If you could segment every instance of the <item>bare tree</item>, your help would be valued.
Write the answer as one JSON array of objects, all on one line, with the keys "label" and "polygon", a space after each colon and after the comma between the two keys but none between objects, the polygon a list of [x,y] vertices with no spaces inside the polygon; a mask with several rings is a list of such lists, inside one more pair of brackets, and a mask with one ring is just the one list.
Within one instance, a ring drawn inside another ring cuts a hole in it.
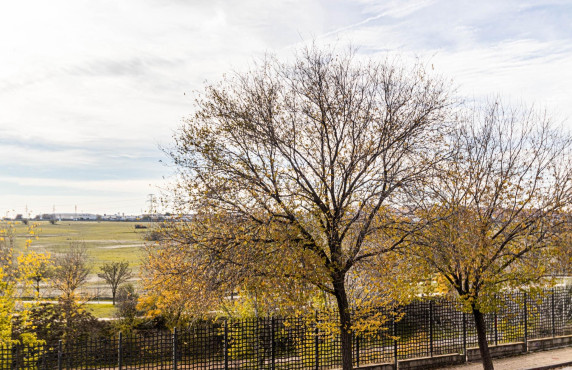
[{"label": "bare tree", "polygon": [[[346,280],[357,265],[395,249],[404,241],[400,238],[389,241],[394,232],[395,212],[388,211],[392,204],[399,204],[404,189],[424,175],[440,158],[436,143],[444,129],[450,105],[447,89],[439,78],[429,76],[421,66],[406,68],[390,62],[357,61],[351,52],[344,54],[312,48],[299,53],[293,62],[284,64],[270,57],[251,72],[225,78],[220,84],[206,87],[204,94],[197,100],[197,113],[186,122],[176,140],[176,149],[170,154],[181,171],[179,201],[195,214],[190,233],[184,239],[188,247],[200,250],[197,254],[217,268],[213,275],[219,278],[229,270],[268,276],[279,276],[312,285],[334,297],[338,308],[344,370],[352,368],[352,321]],[[158,274],[182,273],[177,268],[161,270]]]},{"label": "bare tree", "polygon": [[477,330],[479,346],[485,369],[494,369],[488,347],[483,313],[495,309],[494,294],[504,288],[523,288],[532,282],[537,282],[544,276],[557,242],[560,238],[572,201],[572,176],[571,137],[553,125],[547,116],[525,108],[507,108],[496,100],[481,109],[470,111],[465,121],[461,122],[450,138],[449,144],[453,149],[451,157],[442,163],[419,196],[420,208],[417,213],[417,221],[429,225],[415,235],[416,252],[420,259],[447,281],[473,314]]},{"label": "bare tree", "polygon": [[67,251],[56,255],[54,259],[54,269],[51,278],[53,286],[61,291],[64,299],[67,300],[72,299],[75,291],[86,282],[90,272],[90,268],[88,262],[88,254],[85,244],[77,242],[73,242]]},{"label": "bare tree", "polygon": [[129,262],[125,261],[120,262],[112,262],[106,263],[100,267],[101,273],[98,274],[98,277],[104,279],[111,289],[112,295],[113,305],[115,305],[115,299],[118,287],[122,284],[126,282],[133,276],[132,271],[129,267]]}]

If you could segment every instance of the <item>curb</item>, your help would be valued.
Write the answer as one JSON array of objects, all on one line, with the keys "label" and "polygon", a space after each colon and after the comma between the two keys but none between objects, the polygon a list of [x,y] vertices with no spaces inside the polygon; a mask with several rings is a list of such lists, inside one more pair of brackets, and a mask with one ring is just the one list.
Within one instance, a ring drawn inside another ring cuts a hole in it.
[{"label": "curb", "polygon": [[543,370],[554,369],[566,366],[570,366],[572,365],[572,361],[569,361],[561,363],[557,364],[553,364],[539,367],[528,368],[524,370]]}]

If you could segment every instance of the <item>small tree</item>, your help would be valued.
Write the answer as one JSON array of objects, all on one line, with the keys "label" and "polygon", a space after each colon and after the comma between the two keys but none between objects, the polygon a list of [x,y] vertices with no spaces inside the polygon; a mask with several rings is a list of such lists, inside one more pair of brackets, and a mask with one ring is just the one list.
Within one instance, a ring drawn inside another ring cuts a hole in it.
[{"label": "small tree", "polygon": [[[30,266],[36,264],[44,255],[34,253],[29,250],[34,233],[32,228],[28,228],[28,234],[24,249],[18,254],[14,254],[14,241],[15,237],[25,235],[18,235],[13,223],[6,221],[0,221],[0,345],[4,345],[8,343],[14,342],[14,329],[29,329],[33,326],[27,319],[30,306],[24,305],[23,309],[16,304],[22,296],[27,291],[26,286],[29,282],[31,277],[31,271]],[[37,339],[34,333],[29,333],[17,339],[22,343],[32,345]]]},{"label": "small tree", "polygon": [[18,256],[18,262],[28,278],[29,282],[33,283],[36,293],[36,297],[40,298],[40,283],[50,278],[53,271],[53,261],[49,253],[38,253],[34,251],[29,251]]},{"label": "small tree", "polygon": [[470,111],[467,120],[461,123],[450,139],[450,145],[453,149],[451,157],[443,163],[419,197],[420,206],[416,221],[429,225],[415,234],[414,242],[419,259],[448,282],[474,316],[484,369],[494,369],[487,343],[484,313],[495,309],[494,294],[502,289],[523,287],[542,278],[551,259],[548,255],[554,251],[572,203],[572,178],[571,137],[554,128],[547,116],[528,109],[506,109],[496,100],[479,111]]},{"label": "small tree", "polygon": [[134,328],[136,317],[141,313],[137,308],[139,295],[136,292],[132,284],[126,284],[119,287],[117,294],[117,303],[118,301],[116,316],[119,320],[118,325],[124,332]]},{"label": "small tree", "polygon": [[112,294],[113,305],[115,305],[115,300],[117,291],[119,286],[124,283],[128,281],[132,276],[132,271],[129,267],[129,264],[126,260],[121,262],[112,262],[106,263],[100,267],[101,273],[98,274],[99,277],[105,280],[108,285],[110,286]]},{"label": "small tree", "polygon": [[52,283],[55,288],[59,289],[62,293],[64,300],[68,299],[72,300],[75,291],[86,282],[90,272],[90,268],[88,262],[88,256],[86,247],[84,243],[72,242],[70,246],[69,250],[63,253],[57,254],[54,259],[54,267],[52,278]]}]

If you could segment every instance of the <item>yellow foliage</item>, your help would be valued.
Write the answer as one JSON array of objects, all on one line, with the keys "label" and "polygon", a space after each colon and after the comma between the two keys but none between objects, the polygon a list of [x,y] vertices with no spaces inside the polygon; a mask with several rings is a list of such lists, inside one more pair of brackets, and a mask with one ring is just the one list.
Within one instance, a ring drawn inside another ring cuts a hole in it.
[{"label": "yellow foliage", "polygon": [[[4,221],[0,230],[1,239],[0,242],[0,290],[2,293],[0,296],[0,344],[5,344],[11,342],[13,319],[16,311],[20,317],[22,325],[31,325],[27,318],[30,310],[34,304],[18,304],[19,294],[27,294],[30,280],[37,271],[37,267],[43,263],[49,263],[49,255],[34,252],[29,250],[31,243],[26,243],[24,250],[14,256],[14,239],[16,235],[14,224],[10,222]],[[34,334],[25,334],[20,340],[25,344],[32,344],[38,342]],[[34,226],[32,224],[28,229],[28,233],[33,233]],[[22,286],[22,290],[17,288]]]}]

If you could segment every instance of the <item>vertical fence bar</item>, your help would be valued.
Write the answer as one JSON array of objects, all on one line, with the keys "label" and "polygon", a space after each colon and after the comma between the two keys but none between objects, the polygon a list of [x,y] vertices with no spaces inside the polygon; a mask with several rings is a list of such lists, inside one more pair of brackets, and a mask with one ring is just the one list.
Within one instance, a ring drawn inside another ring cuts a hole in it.
[{"label": "vertical fence bar", "polygon": [[177,350],[177,330],[176,326],[173,330],[172,337],[172,364],[173,370],[177,370],[177,359],[178,355]]},{"label": "vertical fence bar", "polygon": [[494,336],[495,346],[498,346],[498,315],[496,311],[494,313]]},{"label": "vertical fence bar", "polygon": [[527,293],[524,293],[524,351],[528,353],[528,318],[527,299]]},{"label": "vertical fence bar", "polygon": [[[495,346],[498,346],[498,313],[496,309],[494,312],[494,340]],[[494,297],[494,303],[498,310],[498,296],[495,292]]]},{"label": "vertical fence bar", "polygon": [[228,320],[225,320],[224,325],[224,369],[227,370],[229,369],[229,348],[228,327]]},{"label": "vertical fence bar", "polygon": [[318,370],[319,368],[319,336],[318,317],[318,313],[316,310],[315,315],[315,323],[314,344],[314,349],[315,365],[315,369]]},{"label": "vertical fence bar", "polygon": [[555,316],[555,300],[554,296],[555,292],[553,288],[551,291],[551,308],[552,326],[552,336],[555,337],[556,335]]},{"label": "vertical fence bar", "polygon": [[462,312],[463,324],[463,349],[464,359],[466,363],[468,361],[467,344],[467,324],[466,313],[464,312]]},{"label": "vertical fence bar", "polygon": [[393,327],[394,345],[393,351],[394,353],[394,369],[397,370],[398,368],[398,350],[397,331],[397,325],[394,316],[393,321]]},{"label": "vertical fence bar", "polygon": [[58,343],[58,347],[57,362],[58,370],[62,370],[63,366],[62,361],[63,352],[62,354],[62,340],[59,340]]},{"label": "vertical fence bar", "polygon": [[356,362],[356,366],[359,367],[360,363],[360,339],[359,334],[356,333],[355,336],[355,347],[356,355],[355,353]]},{"label": "vertical fence bar", "polygon": [[118,337],[118,369],[121,370],[122,368],[122,351],[123,353],[122,344],[122,334],[123,333],[119,332]]},{"label": "vertical fence bar", "polygon": [[275,334],[275,325],[276,327],[275,319],[273,316],[271,319],[271,370],[275,370],[276,349]]},{"label": "vertical fence bar", "polygon": [[430,357],[433,357],[433,337],[434,333],[433,322],[433,317],[434,311],[433,307],[434,305],[433,300],[430,300],[429,303],[429,343]]},{"label": "vertical fence bar", "polygon": [[17,346],[14,344],[12,344],[10,349],[11,353],[10,369],[18,370],[17,369]]}]

